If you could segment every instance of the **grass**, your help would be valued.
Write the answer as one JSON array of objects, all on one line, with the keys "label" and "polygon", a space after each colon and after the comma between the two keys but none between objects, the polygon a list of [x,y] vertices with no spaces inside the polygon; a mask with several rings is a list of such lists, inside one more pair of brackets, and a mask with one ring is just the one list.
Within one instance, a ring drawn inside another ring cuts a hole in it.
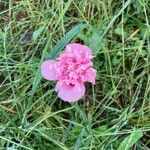
[{"label": "grass", "polygon": [[[14,150],[15,149],[27,149],[32,150],[34,149],[45,150],[49,149],[56,150],[62,149],[67,150],[125,150],[146,150],[150,149],[150,0],[58,0],[53,1],[45,0],[2,0],[0,3],[0,149]],[[66,103],[60,100],[54,91],[55,83],[44,80],[40,77],[39,69],[41,62],[47,58],[55,58],[68,42],[77,42],[86,44],[93,50],[94,58],[94,66],[97,70],[97,76],[96,85],[93,86],[89,84],[86,85],[86,94],[81,100],[73,104]]]}]

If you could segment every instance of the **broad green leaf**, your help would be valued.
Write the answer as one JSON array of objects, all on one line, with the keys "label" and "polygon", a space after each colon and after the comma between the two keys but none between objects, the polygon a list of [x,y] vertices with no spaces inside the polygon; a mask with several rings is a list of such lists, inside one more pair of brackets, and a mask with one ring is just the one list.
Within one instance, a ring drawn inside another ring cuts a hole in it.
[{"label": "broad green leaf", "polygon": [[136,130],[132,130],[134,131],[122,141],[118,149],[119,150],[129,150],[129,148],[135,144],[143,135],[143,132],[139,129],[134,129]]},{"label": "broad green leaf", "polygon": [[102,32],[102,30],[100,31],[96,29],[97,28],[91,26],[90,31],[90,33],[85,33],[87,34],[80,33],[78,36],[80,40],[81,38],[82,42],[83,40],[85,44],[89,46],[93,53],[95,55],[99,53],[101,49],[103,44],[104,44],[104,39],[101,38]]},{"label": "broad green leaf", "polygon": [[33,96],[42,78],[41,76],[40,69],[40,65],[44,60],[45,57],[48,59],[51,59],[57,57],[60,51],[63,50],[66,45],[67,44],[68,44],[73,37],[74,37],[80,32],[88,26],[85,24],[80,24],[76,26],[69,31],[56,45],[53,49],[48,55],[49,56],[45,56],[45,55],[48,49],[48,45],[49,43],[51,38],[49,38],[49,39],[46,46],[45,47],[44,51],[43,49],[43,54],[40,62],[39,67],[36,74],[34,78],[33,85],[30,95],[30,99]]},{"label": "broad green leaf", "polygon": [[122,36],[122,27],[118,26],[120,27],[117,27],[114,31],[117,35]]},{"label": "broad green leaf", "polygon": [[94,54],[95,54],[99,53],[102,47],[102,38],[100,37],[101,35],[100,36],[98,30],[97,32],[95,31],[94,30],[92,34],[89,38],[89,42],[91,50],[92,49]]},{"label": "broad green leaf", "polygon": [[41,27],[35,31],[34,30],[33,36],[34,37],[32,37],[35,42],[37,39],[41,34],[45,28],[45,25]]}]

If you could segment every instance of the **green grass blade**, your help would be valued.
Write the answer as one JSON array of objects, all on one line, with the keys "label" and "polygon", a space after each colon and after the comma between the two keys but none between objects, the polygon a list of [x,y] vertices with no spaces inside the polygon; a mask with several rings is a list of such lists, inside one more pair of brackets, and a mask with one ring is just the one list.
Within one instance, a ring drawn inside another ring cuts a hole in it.
[{"label": "green grass blade", "polygon": [[124,5],[120,10],[113,18],[107,27],[102,36],[103,38],[105,35],[112,26],[113,24],[116,20],[128,6],[132,1],[133,3],[133,0],[130,0],[126,1],[126,3]]},{"label": "green grass blade", "polygon": [[122,141],[118,149],[119,150],[129,150],[129,148],[135,144],[143,135],[143,132],[139,129],[135,129],[133,132]]}]

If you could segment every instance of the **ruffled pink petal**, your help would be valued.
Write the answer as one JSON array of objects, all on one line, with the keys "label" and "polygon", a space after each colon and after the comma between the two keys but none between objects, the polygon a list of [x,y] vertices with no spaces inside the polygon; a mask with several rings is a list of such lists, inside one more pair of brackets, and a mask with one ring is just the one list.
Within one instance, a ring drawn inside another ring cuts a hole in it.
[{"label": "ruffled pink petal", "polygon": [[74,54],[72,53],[79,55],[80,55],[83,56],[81,55],[88,57],[90,57],[91,60],[92,56],[92,53],[91,48],[90,50],[87,46],[77,43],[70,43],[72,44],[68,44],[66,47],[65,52],[71,53]]},{"label": "ruffled pink petal", "polygon": [[58,79],[56,75],[57,63],[57,61],[53,60],[47,60],[43,62],[41,66],[41,73],[44,78],[48,80],[57,80]]},{"label": "ruffled pink petal", "polygon": [[59,97],[63,100],[69,102],[73,102],[77,101],[81,98],[82,98],[85,93],[85,87],[83,83],[75,83],[77,84],[73,86],[69,85],[66,84],[60,81],[58,82],[57,82],[55,91],[58,92],[58,97]]},{"label": "ruffled pink petal", "polygon": [[96,70],[93,68],[89,68],[86,72],[87,82],[92,82],[90,83],[95,84],[96,76]]}]

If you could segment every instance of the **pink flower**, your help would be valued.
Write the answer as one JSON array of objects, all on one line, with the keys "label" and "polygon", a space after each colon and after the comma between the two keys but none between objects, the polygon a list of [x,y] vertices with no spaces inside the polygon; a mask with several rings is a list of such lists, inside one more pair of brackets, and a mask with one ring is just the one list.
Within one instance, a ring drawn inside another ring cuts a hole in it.
[{"label": "pink flower", "polygon": [[63,100],[69,102],[74,102],[79,100],[85,93],[85,89],[84,82],[90,82],[94,84],[95,84],[96,72],[97,71],[93,68],[93,64],[91,60],[93,56],[91,51],[87,46],[75,43],[72,43],[67,45],[65,51],[55,60],[47,60],[41,64],[41,73],[44,78],[48,80],[57,80],[55,91],[58,92],[58,96]]}]

